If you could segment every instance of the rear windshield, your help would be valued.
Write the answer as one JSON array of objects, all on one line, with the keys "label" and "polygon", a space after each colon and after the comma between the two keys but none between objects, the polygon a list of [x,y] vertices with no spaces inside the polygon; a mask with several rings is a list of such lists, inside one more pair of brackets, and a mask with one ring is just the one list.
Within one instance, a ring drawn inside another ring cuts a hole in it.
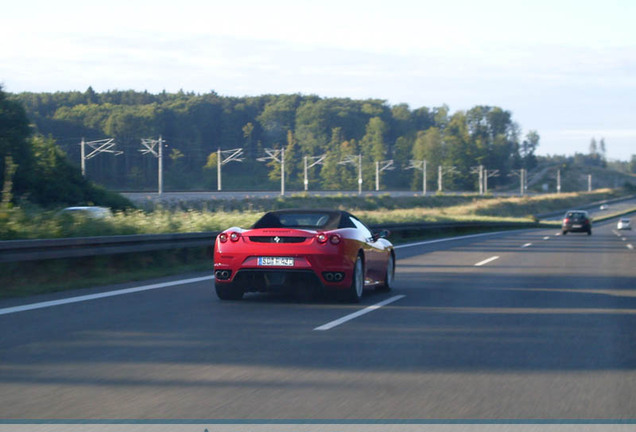
[{"label": "rear windshield", "polygon": [[582,212],[570,212],[566,214],[566,216],[567,218],[575,220],[582,220],[587,218],[587,214]]},{"label": "rear windshield", "polygon": [[330,229],[337,228],[340,220],[340,212],[271,212],[266,214],[254,224],[253,228],[257,229],[262,228],[299,228],[322,229]]}]

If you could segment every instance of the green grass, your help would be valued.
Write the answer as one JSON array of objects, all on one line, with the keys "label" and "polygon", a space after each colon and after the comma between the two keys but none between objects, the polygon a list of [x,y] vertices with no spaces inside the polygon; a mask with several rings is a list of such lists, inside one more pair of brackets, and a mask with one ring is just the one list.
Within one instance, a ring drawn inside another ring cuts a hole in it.
[{"label": "green grass", "polygon": [[368,224],[413,223],[452,221],[525,222],[534,220],[534,215],[617,197],[622,192],[603,190],[590,193],[576,193],[504,198],[485,197],[474,195],[391,198],[387,195],[368,197],[317,197],[295,196],[268,200],[236,201],[217,203],[225,209],[200,208],[172,209],[158,208],[153,211],[134,210],[125,212],[117,212],[112,218],[99,220],[76,217],[52,211],[24,208],[0,209],[0,240],[77,237],[169,233],[220,231],[232,226],[246,227],[251,225],[267,210],[296,207],[323,208],[336,208],[351,211]]}]

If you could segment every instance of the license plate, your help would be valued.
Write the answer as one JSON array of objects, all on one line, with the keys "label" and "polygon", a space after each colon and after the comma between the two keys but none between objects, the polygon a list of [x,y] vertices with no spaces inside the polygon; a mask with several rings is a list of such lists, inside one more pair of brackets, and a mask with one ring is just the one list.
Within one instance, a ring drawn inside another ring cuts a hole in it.
[{"label": "license plate", "polygon": [[579,224],[575,224],[571,226],[574,228],[580,228],[583,226]]},{"label": "license plate", "polygon": [[258,266],[294,266],[294,258],[290,257],[258,257]]}]

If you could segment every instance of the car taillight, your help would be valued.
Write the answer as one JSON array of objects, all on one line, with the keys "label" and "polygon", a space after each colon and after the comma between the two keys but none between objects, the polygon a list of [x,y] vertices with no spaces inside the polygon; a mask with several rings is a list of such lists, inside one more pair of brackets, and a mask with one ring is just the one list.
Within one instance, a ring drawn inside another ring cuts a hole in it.
[{"label": "car taillight", "polygon": [[319,244],[325,244],[329,241],[331,244],[336,245],[340,244],[341,240],[341,237],[337,234],[333,234],[329,235],[325,233],[320,233],[316,235],[316,239]]},{"label": "car taillight", "polygon": [[223,233],[219,234],[218,238],[221,243],[226,243],[228,239],[228,235],[226,233]]},{"label": "car taillight", "polygon": [[240,236],[238,233],[234,232],[232,232],[229,236],[230,241],[233,242],[237,242],[239,240]]},{"label": "car taillight", "polygon": [[570,223],[570,221],[567,217],[566,219],[564,219],[563,223],[566,223],[564,224]]}]

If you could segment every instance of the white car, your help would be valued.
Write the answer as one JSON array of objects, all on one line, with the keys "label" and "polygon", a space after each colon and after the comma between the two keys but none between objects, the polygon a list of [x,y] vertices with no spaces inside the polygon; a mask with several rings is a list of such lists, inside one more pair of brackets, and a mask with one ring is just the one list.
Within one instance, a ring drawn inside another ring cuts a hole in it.
[{"label": "white car", "polygon": [[68,207],[60,211],[64,214],[77,215],[81,217],[85,217],[91,219],[103,219],[112,217],[112,213],[110,209],[106,207],[94,206],[77,206],[73,207]]},{"label": "white car", "polygon": [[631,230],[630,218],[622,218],[618,221],[617,228],[619,230]]}]

